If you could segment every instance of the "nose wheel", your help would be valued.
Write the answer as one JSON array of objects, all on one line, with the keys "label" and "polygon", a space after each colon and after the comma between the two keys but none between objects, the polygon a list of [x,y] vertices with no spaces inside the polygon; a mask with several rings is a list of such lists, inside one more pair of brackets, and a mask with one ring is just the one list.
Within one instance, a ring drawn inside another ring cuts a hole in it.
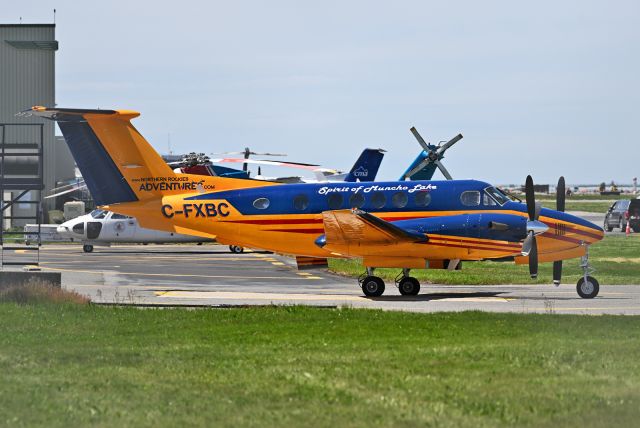
[{"label": "nose wheel", "polygon": [[596,271],[589,263],[589,247],[587,244],[585,255],[581,258],[581,262],[580,266],[583,271],[583,277],[578,280],[577,285],[577,292],[580,297],[588,299],[593,298],[597,296],[599,292],[599,282],[593,277],[589,275]]}]

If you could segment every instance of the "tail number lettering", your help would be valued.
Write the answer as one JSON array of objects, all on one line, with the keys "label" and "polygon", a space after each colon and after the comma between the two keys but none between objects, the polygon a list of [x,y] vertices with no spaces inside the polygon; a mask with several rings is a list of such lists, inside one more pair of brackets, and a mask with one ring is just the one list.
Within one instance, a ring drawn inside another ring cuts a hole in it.
[{"label": "tail number lettering", "polygon": [[196,218],[201,217],[205,218],[212,217],[226,217],[230,214],[229,209],[229,205],[223,202],[216,204],[212,203],[188,204],[183,204],[180,210],[176,210],[171,204],[166,204],[161,207],[161,211],[164,217],[168,218],[172,218],[177,215],[183,216],[186,218]]}]

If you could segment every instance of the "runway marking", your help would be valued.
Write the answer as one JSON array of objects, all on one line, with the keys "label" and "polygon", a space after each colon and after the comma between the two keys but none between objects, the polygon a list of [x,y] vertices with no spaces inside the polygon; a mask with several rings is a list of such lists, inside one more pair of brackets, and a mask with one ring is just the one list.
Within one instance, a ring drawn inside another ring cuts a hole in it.
[{"label": "runway marking", "polygon": [[225,299],[229,300],[234,299],[247,299],[271,301],[276,300],[281,300],[294,301],[298,300],[309,301],[319,300],[323,301],[336,300],[361,301],[369,301],[365,297],[349,295],[320,295],[298,294],[276,293],[262,293],[240,292],[197,291],[167,291],[165,292],[156,292],[156,296],[164,298],[182,298],[205,299]]},{"label": "runway marking", "polygon": [[295,272],[299,275],[304,276],[310,276],[313,274],[306,272]]},{"label": "runway marking", "polygon": [[314,276],[307,276],[303,278],[305,279],[314,280],[319,279],[323,279],[322,277]]},{"label": "runway marking", "polygon": [[281,266],[285,265],[285,263],[281,262],[271,262],[272,265]]},{"label": "runway marking", "polygon": [[15,253],[21,254],[25,254],[27,251],[28,250],[24,250],[20,249],[22,250],[15,250],[14,249]]},{"label": "runway marking", "polygon": [[116,275],[144,276],[159,277],[183,277],[206,278],[244,279],[268,279],[291,280],[300,280],[301,278],[293,276],[292,277],[280,276],[244,276],[222,275],[208,275],[186,274],[151,273],[128,272],[110,271],[100,271],[82,270],[48,267],[43,267],[44,270],[80,273],[85,273],[97,275],[111,274]]}]

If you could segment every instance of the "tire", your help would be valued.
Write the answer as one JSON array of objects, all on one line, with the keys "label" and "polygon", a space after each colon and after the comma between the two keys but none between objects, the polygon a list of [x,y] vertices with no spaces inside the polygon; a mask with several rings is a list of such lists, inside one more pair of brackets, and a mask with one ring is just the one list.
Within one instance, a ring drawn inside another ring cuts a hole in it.
[{"label": "tire", "polygon": [[384,293],[385,289],[385,285],[384,281],[380,278],[375,276],[367,276],[362,282],[362,290],[366,297],[379,297]]},{"label": "tire", "polygon": [[240,246],[232,245],[230,245],[229,248],[232,253],[239,254],[244,252],[244,248]]},{"label": "tire", "polygon": [[415,278],[411,277],[405,277],[399,282],[398,287],[400,294],[404,296],[414,296],[418,294],[420,290],[420,285],[419,281]]},{"label": "tire", "polygon": [[577,283],[577,291],[578,295],[582,298],[589,299],[593,298],[597,296],[599,292],[599,284],[597,280],[591,276],[587,276],[587,280],[585,284],[585,279],[583,276]]},{"label": "tire", "polygon": [[86,253],[91,253],[93,250],[93,245],[86,244],[84,245],[83,246],[83,251]]}]

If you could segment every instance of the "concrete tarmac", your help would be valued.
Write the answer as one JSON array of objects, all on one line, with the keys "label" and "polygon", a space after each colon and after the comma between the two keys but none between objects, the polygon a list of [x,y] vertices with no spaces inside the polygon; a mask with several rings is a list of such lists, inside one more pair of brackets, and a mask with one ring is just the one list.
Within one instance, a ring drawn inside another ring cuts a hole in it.
[{"label": "concrete tarmac", "polygon": [[594,299],[580,299],[573,284],[564,284],[559,287],[538,285],[452,286],[423,284],[420,294],[414,297],[401,296],[393,283],[388,283],[385,295],[379,298],[365,298],[355,278],[345,278],[325,271],[297,271],[291,259],[261,252],[230,253],[225,245],[125,245],[108,248],[96,247],[93,253],[84,253],[79,245],[45,245],[41,252],[41,266],[45,270],[62,272],[63,287],[88,295],[95,303],[173,306],[203,306],[222,307],[256,305],[308,305],[326,307],[339,307],[343,306],[422,312],[478,310],[495,312],[640,315],[640,286],[615,286],[601,285],[600,295]]}]

